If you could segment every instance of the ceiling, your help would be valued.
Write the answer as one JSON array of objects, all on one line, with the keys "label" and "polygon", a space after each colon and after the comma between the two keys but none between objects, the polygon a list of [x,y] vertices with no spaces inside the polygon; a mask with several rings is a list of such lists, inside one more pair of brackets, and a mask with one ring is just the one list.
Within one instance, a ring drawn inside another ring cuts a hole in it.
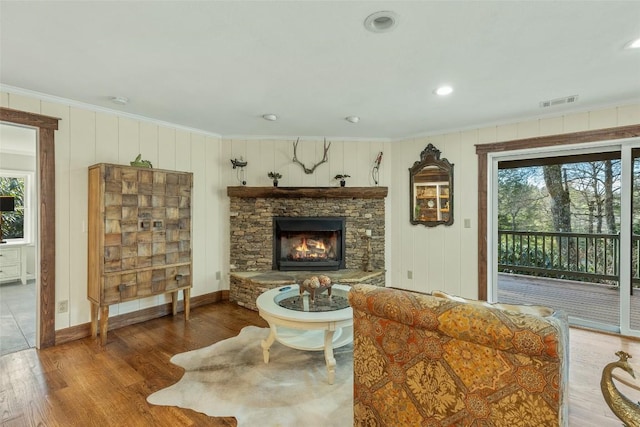
[{"label": "ceiling", "polygon": [[[0,1],[0,82],[6,91],[37,92],[230,137],[324,137],[396,139],[632,103],[640,103],[640,49],[623,49],[626,43],[640,37],[640,1],[383,1],[41,1]],[[398,16],[398,25],[388,33],[367,32],[363,23],[368,14],[389,9]],[[539,102],[578,94],[577,102],[541,108]],[[451,85],[455,92],[442,98],[433,93],[442,83]],[[113,96],[128,97],[129,104],[122,106],[110,102]],[[278,115],[276,122],[262,119],[267,112]],[[354,124],[344,118],[357,115],[361,120]]]}]

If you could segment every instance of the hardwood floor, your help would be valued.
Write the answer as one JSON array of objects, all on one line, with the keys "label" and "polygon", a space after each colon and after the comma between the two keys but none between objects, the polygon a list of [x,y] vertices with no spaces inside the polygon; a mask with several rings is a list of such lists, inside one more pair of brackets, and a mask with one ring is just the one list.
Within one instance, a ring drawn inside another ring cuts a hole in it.
[{"label": "hardwood floor", "polygon": [[[236,335],[246,325],[267,326],[257,313],[226,302],[193,308],[190,321],[186,325],[181,314],[175,317],[169,316],[109,332],[107,345],[101,348],[96,341],[89,338],[38,351],[30,349],[0,357],[0,426],[236,426],[235,418],[211,418],[191,410],[151,405],[146,402],[146,397],[153,392],[177,382],[184,372],[168,361],[174,354],[199,348]],[[640,359],[640,341],[571,328],[570,336],[571,343],[570,382],[570,426],[620,427],[621,423],[611,414],[602,397],[599,386],[600,374],[605,364],[615,360],[614,352],[622,348]]]}]

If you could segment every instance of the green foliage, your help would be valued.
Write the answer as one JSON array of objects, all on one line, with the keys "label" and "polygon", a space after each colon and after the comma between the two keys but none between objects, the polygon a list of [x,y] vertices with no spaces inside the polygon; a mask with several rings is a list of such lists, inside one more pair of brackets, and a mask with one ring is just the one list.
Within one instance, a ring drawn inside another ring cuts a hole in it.
[{"label": "green foliage", "polygon": [[498,173],[498,224],[500,230],[526,230],[551,231],[551,223],[548,205],[548,195],[544,187],[539,184],[541,172],[541,167],[527,167],[525,168],[500,169]]},{"label": "green foliage", "polygon": [[[546,235],[544,252],[540,249],[542,233],[538,233],[538,245],[534,243],[536,232],[555,232],[562,221],[554,217],[570,211],[570,223],[567,229],[576,234],[598,235],[617,234],[620,229],[621,205],[621,160],[612,159],[544,166],[555,173],[543,175],[543,166],[533,166],[498,169],[498,230],[527,232],[518,234],[528,236],[499,242],[498,254],[500,271],[506,272],[610,284],[616,282],[602,276],[617,275],[617,244],[615,238],[596,245],[592,244],[598,237],[589,237],[589,244],[585,238],[567,240],[558,234]],[[640,156],[640,150],[634,152],[635,159],[632,176],[632,221],[633,243],[632,260],[634,283],[638,278],[640,254]],[[564,203],[569,199],[570,209],[560,210],[557,203]],[[548,185],[557,196],[555,201],[549,197]],[[556,249],[550,252],[551,242],[553,238]]]},{"label": "green foliage", "polygon": [[24,238],[24,179],[20,178],[0,177],[0,195],[15,197],[15,212],[2,212],[2,234],[5,239]]},{"label": "green foliage", "polygon": [[[555,181],[551,183],[559,188],[567,186],[570,202],[570,225],[568,230],[584,233],[615,233],[619,230],[620,212],[620,173],[621,165],[619,160],[611,160],[611,183],[607,185],[605,161],[592,161],[561,165],[562,173],[555,175]],[[498,169],[498,226],[502,230],[541,231],[556,231],[554,224],[554,214],[559,215],[558,207],[549,195],[547,184],[543,178],[543,166],[530,166],[510,169]],[[640,162],[636,162],[633,175],[634,184],[633,189],[633,229],[635,234],[640,234]],[[612,210],[614,221],[607,223],[607,213]],[[610,198],[607,199],[607,187],[609,187]],[[609,199],[609,208],[606,207]]]}]

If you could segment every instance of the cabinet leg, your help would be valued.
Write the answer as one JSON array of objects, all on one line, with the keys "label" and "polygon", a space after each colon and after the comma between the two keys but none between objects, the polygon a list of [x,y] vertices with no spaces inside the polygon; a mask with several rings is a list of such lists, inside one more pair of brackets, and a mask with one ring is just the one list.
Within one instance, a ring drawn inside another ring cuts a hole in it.
[{"label": "cabinet leg", "polygon": [[109,310],[109,306],[105,306],[100,308],[100,335],[101,345],[106,345],[107,339],[108,322]]},{"label": "cabinet leg", "polygon": [[177,313],[178,297],[178,291],[176,291],[171,293],[172,303],[172,313],[174,317]]},{"label": "cabinet leg", "polygon": [[189,320],[190,312],[190,288],[185,288],[183,291],[184,306],[185,320]]},{"label": "cabinet leg", "polygon": [[97,337],[98,329],[98,322],[99,308],[98,304],[91,302],[91,335],[92,339]]}]

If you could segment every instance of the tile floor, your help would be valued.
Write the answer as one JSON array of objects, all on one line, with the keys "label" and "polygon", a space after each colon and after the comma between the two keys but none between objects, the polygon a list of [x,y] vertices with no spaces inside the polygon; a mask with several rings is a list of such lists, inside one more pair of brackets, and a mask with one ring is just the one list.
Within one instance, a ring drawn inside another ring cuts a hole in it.
[{"label": "tile floor", "polygon": [[36,341],[36,295],[35,280],[29,280],[26,285],[22,285],[19,281],[0,284],[0,356],[29,348],[35,347]]}]

